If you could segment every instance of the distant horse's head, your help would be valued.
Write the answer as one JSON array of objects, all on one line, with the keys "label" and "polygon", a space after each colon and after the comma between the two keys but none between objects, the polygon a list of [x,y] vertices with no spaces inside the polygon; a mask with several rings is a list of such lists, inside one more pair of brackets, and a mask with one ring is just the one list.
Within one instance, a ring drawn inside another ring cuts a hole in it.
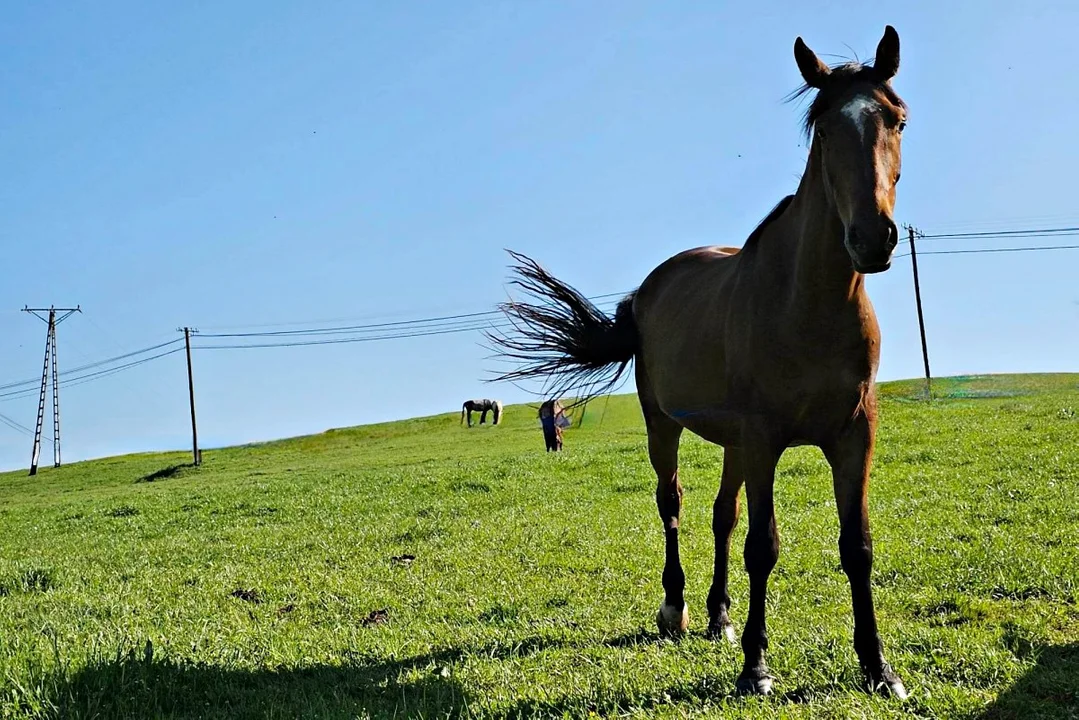
[{"label": "distant horse's head", "polygon": [[799,37],[795,42],[794,55],[806,85],[796,95],[817,89],[817,94],[806,113],[805,130],[811,135],[814,148],[819,154],[826,191],[844,227],[844,243],[855,270],[864,273],[879,272],[890,268],[892,252],[898,243],[898,232],[892,216],[901,164],[901,137],[906,121],[906,105],[891,87],[889,82],[898,70],[900,57],[899,37],[894,28],[888,25],[877,48],[874,64],[868,67],[854,62],[829,69]]}]

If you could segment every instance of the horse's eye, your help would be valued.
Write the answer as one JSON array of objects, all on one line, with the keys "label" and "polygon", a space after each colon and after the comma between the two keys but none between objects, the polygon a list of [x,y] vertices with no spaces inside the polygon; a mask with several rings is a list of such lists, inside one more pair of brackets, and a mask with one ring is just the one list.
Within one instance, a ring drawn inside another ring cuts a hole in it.
[{"label": "horse's eye", "polygon": [[900,121],[897,127],[898,132],[901,133],[903,132],[906,126],[906,121]]}]

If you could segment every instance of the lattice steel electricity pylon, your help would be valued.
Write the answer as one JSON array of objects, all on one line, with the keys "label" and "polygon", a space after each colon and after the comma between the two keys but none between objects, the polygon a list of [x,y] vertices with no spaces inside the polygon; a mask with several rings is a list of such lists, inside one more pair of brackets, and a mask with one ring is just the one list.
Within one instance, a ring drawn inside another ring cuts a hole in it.
[{"label": "lattice steel electricity pylon", "polygon": [[[59,403],[56,334],[56,326],[75,312],[81,312],[80,306],[75,308],[34,308],[24,307],[23,311],[32,314],[48,324],[38,411],[30,471],[29,476],[37,475],[44,419],[50,364],[52,369],[53,429],[54,467],[58,468],[61,464]],[[40,313],[48,312],[47,318]],[[58,318],[56,313],[63,313]]]}]

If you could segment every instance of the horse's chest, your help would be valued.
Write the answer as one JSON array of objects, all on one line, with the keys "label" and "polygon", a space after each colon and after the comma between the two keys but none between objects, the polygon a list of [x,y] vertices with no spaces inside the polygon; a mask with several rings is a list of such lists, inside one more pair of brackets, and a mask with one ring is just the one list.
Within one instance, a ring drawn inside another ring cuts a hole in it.
[{"label": "horse's chest", "polygon": [[804,342],[806,337],[777,332],[761,343],[740,362],[736,360],[729,368],[728,381],[731,392],[742,394],[745,403],[756,411],[772,415],[793,429],[810,429],[831,417],[848,417],[856,409],[864,391],[875,375],[875,347],[862,337],[842,342]]}]

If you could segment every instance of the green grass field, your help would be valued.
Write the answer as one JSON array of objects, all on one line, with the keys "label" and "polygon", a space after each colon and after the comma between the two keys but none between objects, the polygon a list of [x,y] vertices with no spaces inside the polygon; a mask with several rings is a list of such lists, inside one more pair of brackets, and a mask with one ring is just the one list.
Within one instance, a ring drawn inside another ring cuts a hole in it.
[{"label": "green grass field", "polygon": [[[741,649],[702,637],[712,561],[711,511],[723,451],[687,435],[680,456],[686,500],[681,535],[692,628],[680,643],[656,639],[653,622],[661,597],[662,536],[640,412],[632,395],[592,403],[582,428],[567,431],[565,453],[547,456],[531,409],[509,407],[504,426],[461,429],[456,414],[336,431],[292,440],[206,452],[202,468],[188,468],[186,454],[138,455],[77,464],[27,477],[24,472],[0,475],[0,717],[410,717],[599,716],[802,718],[1077,718],[1079,702],[1079,375],[964,377],[937,382],[934,401],[918,401],[918,383],[882,384],[881,428],[871,491],[877,607],[887,654],[912,696],[905,704],[869,696],[860,691],[847,583],[840,569],[830,475],[819,451],[803,448],[785,454],[776,488],[782,549],[769,596],[770,666],[777,677],[775,697],[746,699],[732,696]],[[733,617],[740,632],[748,597],[741,555],[745,512],[734,541]]]}]

